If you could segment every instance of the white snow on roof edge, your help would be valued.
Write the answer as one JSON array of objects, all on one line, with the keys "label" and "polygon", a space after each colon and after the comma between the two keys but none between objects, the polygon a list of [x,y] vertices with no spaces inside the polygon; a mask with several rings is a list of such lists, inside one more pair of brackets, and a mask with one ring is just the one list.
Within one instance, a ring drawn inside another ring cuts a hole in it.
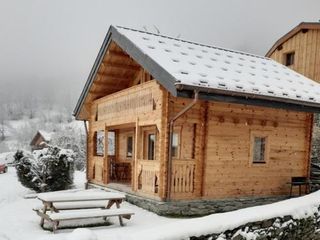
[{"label": "white snow on roof edge", "polygon": [[269,58],[227,49],[192,42],[174,38],[122,27],[116,27],[116,30],[134,44],[142,53],[147,55],[164,69],[175,79],[182,85],[186,85],[210,89],[223,90],[228,93],[237,92],[244,94],[259,96],[263,96],[263,98],[275,98],[280,101],[286,99],[297,104],[320,107],[320,84],[280,64]]},{"label": "white snow on roof edge", "polygon": [[47,132],[43,130],[38,130],[39,133],[43,136],[44,140],[50,142],[52,137],[54,133],[55,132]]}]

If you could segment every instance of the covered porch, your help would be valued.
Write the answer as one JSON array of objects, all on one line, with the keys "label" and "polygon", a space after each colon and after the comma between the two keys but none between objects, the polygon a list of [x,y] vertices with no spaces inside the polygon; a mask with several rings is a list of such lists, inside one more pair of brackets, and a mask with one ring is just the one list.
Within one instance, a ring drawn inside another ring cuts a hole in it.
[{"label": "covered porch", "polygon": [[[174,128],[172,154],[170,187],[168,187],[167,175],[169,138],[168,115],[167,94],[154,80],[139,86],[135,86],[120,92],[96,100],[93,108],[94,121],[90,121],[88,147],[88,151],[90,158],[88,165],[89,172],[88,177],[88,182],[155,199],[164,200],[169,196],[173,199],[189,199],[200,195],[201,182],[196,180],[200,175],[201,169],[199,163],[200,159],[196,157],[200,155],[203,138],[201,133],[204,129],[197,120],[185,122],[185,117],[177,122]],[[200,104],[194,109],[201,112]],[[185,100],[184,104],[188,104],[189,100]],[[180,107],[172,112],[180,111]]]}]

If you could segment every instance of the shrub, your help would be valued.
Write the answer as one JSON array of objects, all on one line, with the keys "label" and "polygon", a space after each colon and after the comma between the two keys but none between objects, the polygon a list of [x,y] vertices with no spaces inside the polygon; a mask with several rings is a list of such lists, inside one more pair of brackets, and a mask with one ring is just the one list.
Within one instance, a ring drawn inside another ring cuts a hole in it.
[{"label": "shrub", "polygon": [[75,168],[75,169],[83,172],[86,166],[86,140],[85,133],[79,129],[67,128],[66,128],[62,131],[60,131],[53,135],[51,140],[52,144],[56,145],[60,147],[69,149],[73,150],[75,158],[74,162]]},{"label": "shrub", "polygon": [[32,169],[32,165],[30,160],[32,156],[24,151],[19,150],[15,153],[14,158],[14,163],[17,171],[17,175],[19,180],[23,186],[33,189],[33,185],[34,185],[32,181],[33,180]]},{"label": "shrub", "polygon": [[18,178],[22,185],[26,187],[34,190],[37,192],[42,192],[62,190],[70,188],[72,186],[73,180],[74,166],[73,168],[74,155],[72,150],[62,149],[58,147],[54,146],[47,146],[49,147],[44,149],[35,151],[31,154],[27,154],[24,152],[18,150],[15,155],[15,165],[17,172]]}]

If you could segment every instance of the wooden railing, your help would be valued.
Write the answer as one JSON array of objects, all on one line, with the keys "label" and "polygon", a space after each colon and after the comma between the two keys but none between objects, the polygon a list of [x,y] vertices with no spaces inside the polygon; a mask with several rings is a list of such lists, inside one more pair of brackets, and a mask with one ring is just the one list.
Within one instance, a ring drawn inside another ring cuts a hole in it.
[{"label": "wooden railing", "polygon": [[158,194],[159,180],[159,165],[157,162],[148,160],[140,160],[138,166],[138,190],[143,192],[146,193],[154,195]]},{"label": "wooden railing", "polygon": [[182,197],[190,195],[194,192],[195,184],[195,161],[193,160],[173,160],[172,169],[171,191],[172,196]]},{"label": "wooden railing", "polygon": [[154,104],[158,97],[156,93],[157,85],[155,81],[151,81],[142,85],[138,85],[125,90],[107,96],[98,100],[97,99],[98,105],[97,114],[98,120],[103,120],[112,119],[125,116],[137,116],[144,113],[152,112],[155,108]]}]

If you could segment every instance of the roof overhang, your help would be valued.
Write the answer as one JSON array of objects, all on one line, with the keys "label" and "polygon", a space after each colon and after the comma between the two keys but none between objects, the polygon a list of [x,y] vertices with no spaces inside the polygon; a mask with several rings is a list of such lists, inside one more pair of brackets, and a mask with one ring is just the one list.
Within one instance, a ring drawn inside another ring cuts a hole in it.
[{"label": "roof overhang", "polygon": [[169,73],[152,59],[152,58],[145,54],[133,43],[125,36],[119,33],[115,27],[110,26],[93,66],[84,87],[83,91],[82,91],[73,113],[76,119],[81,120],[86,120],[83,118],[79,117],[80,111],[84,104],[86,98],[96,76],[100,65],[111,42],[113,41],[132,58],[145,69],[164,87],[174,96],[177,96],[177,91],[174,85],[176,79]]},{"label": "roof overhang", "polygon": [[319,30],[320,28],[320,22],[301,22],[301,23],[291,30],[277,41],[276,42],[266,54],[266,57],[270,57],[275,50],[285,42],[292,37],[304,29],[307,30]]},{"label": "roof overhang", "polygon": [[[115,27],[111,26],[108,31],[99,52],[80,97],[74,110],[74,116],[79,120],[87,120],[89,114],[86,102],[89,92],[98,73],[99,68],[112,42],[116,43],[124,52],[138,64],[147,71],[169,92],[174,96],[187,97],[191,97],[190,92],[198,90],[202,99],[220,101],[230,102],[278,108],[283,108],[297,111],[312,112],[320,112],[320,104],[313,102],[307,102],[286,98],[269,96],[243,92],[237,92],[229,90],[219,90],[219,89],[195,85],[186,85],[177,80],[175,77],[151,57],[142,50],[138,46],[135,42],[130,40],[129,37],[124,34]],[[306,23],[303,23],[298,26],[302,29]],[[309,26],[313,26],[316,24],[312,24]],[[320,24],[316,25],[320,28]],[[84,111],[87,114],[83,114]]]},{"label": "roof overhang", "polygon": [[195,90],[199,91],[199,99],[206,100],[232,103],[248,105],[261,106],[273,108],[285,109],[295,111],[305,112],[320,113],[320,104],[312,104],[308,102],[301,103],[301,101],[290,101],[287,99],[282,99],[269,97],[265,97],[260,95],[256,95],[244,93],[234,92],[232,93],[221,90],[217,90],[198,87],[196,89],[194,86],[182,85],[177,85],[178,89],[177,96],[182,97],[192,98]]}]

